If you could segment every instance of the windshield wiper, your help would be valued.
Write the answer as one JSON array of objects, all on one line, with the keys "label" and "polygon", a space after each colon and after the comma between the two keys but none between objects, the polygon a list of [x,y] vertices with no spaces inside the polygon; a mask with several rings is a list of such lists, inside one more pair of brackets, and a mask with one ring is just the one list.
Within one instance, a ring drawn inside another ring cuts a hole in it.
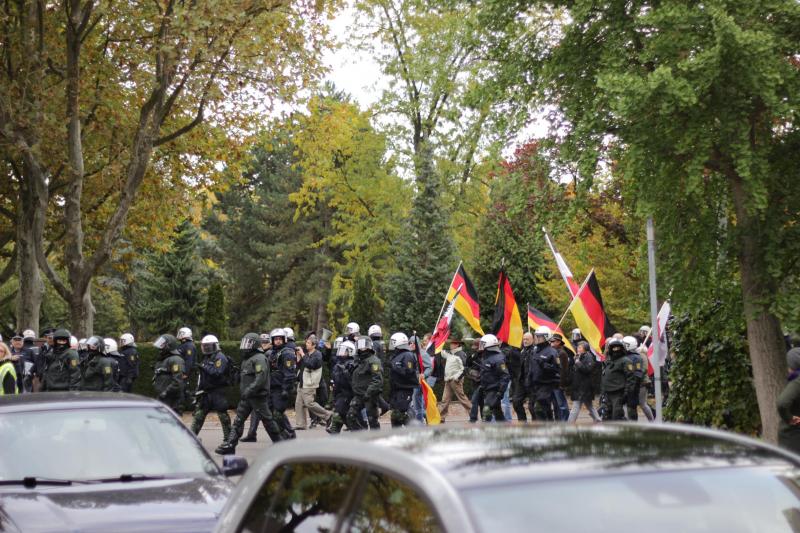
[{"label": "windshield wiper", "polygon": [[21,479],[0,480],[0,486],[12,486],[21,485],[27,488],[34,488],[39,485],[54,486],[69,486],[73,484],[82,484],[91,483],[91,481],[48,478],[40,477],[25,477]]},{"label": "windshield wiper", "polygon": [[129,474],[122,474],[116,477],[104,478],[93,480],[94,481],[102,483],[125,482],[143,481],[156,480],[161,480],[166,479],[166,476],[160,475]]}]

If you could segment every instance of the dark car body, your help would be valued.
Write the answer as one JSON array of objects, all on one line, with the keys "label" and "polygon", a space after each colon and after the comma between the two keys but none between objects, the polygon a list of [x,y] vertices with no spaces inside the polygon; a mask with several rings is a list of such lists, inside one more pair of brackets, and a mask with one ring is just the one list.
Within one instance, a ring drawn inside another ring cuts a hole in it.
[{"label": "dark car body", "polygon": [[[166,411],[189,436],[197,448],[186,452],[202,454],[209,462],[210,476],[168,476],[163,479],[135,479],[106,482],[77,482],[64,486],[32,481],[29,486],[0,483],[0,531],[47,532],[154,532],[158,531],[187,532],[209,531],[213,529],[221,509],[232,490],[233,485],[216,465],[197,440],[178,418],[161,403],[144,397],[126,394],[77,392],[31,394],[0,399],[0,419],[10,414],[89,409],[110,409],[124,417],[127,409],[156,409],[162,418]],[[58,453],[58,443],[52,444],[53,453]],[[5,449],[3,453],[14,454],[13,450]]]},{"label": "dark car body", "polygon": [[[800,526],[800,491],[797,484],[799,457],[760,442],[731,434],[686,426],[608,424],[576,427],[559,424],[539,427],[494,425],[417,430],[368,432],[335,441],[324,439],[279,444],[266,451],[244,476],[227,503],[216,529],[218,533],[280,530],[289,521],[308,513],[306,532],[322,527],[332,531],[360,531],[367,524],[383,523],[388,531],[564,531],[798,531]],[[349,477],[349,485],[342,482],[337,490],[346,494],[340,498],[324,487]],[[370,493],[386,487],[383,507]],[[328,506],[327,515],[317,509]]]}]

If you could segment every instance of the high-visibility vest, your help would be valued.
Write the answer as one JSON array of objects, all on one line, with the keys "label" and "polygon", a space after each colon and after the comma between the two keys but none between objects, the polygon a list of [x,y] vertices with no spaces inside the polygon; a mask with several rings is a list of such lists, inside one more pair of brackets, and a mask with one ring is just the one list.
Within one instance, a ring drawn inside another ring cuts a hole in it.
[{"label": "high-visibility vest", "polygon": [[5,390],[2,384],[5,380],[7,375],[10,374],[14,379],[14,394],[19,394],[19,391],[17,381],[17,375],[13,364],[7,363],[0,365],[0,396],[5,395]]}]

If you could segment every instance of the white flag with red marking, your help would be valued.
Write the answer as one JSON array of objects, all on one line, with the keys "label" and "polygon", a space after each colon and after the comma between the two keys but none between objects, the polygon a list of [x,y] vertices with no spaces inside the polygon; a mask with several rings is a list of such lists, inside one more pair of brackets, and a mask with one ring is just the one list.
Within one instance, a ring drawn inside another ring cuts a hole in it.
[{"label": "white flag with red marking", "polygon": [[[668,299],[662,306],[657,316],[656,331],[651,333],[653,338],[648,350],[648,374],[653,375],[653,366],[656,364],[663,367],[668,351],[668,345],[666,331],[667,322],[671,312],[671,306]],[[655,353],[655,343],[659,343],[659,356],[658,361],[654,361]]]}]

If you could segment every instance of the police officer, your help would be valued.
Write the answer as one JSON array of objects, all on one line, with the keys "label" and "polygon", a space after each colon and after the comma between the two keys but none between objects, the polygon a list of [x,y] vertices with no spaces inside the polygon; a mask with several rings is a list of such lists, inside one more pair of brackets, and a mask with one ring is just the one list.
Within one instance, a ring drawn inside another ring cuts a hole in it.
[{"label": "police officer", "polygon": [[409,414],[414,390],[420,387],[420,371],[417,358],[411,351],[408,338],[404,333],[398,332],[390,336],[389,351],[393,352],[390,357],[390,396],[389,401],[391,408],[391,425],[395,427],[407,425],[410,419]]},{"label": "police officer", "polygon": [[138,378],[139,374],[140,359],[133,335],[129,333],[125,333],[120,336],[119,343],[119,352],[121,356],[120,362],[120,387],[123,392],[132,392],[134,382]]},{"label": "police officer", "polygon": [[199,366],[199,384],[196,392],[197,402],[193,418],[192,431],[198,435],[209,412],[216,411],[222,427],[223,441],[227,441],[230,435],[231,423],[228,413],[228,401],[226,395],[226,388],[231,385],[230,378],[232,362],[221,352],[218,339],[213,335],[205,335],[201,341],[201,351],[204,357],[202,362]]},{"label": "police officer", "polygon": [[270,389],[270,368],[265,355],[261,349],[259,335],[255,333],[248,333],[242,339],[240,345],[240,352],[242,361],[239,384],[240,388],[240,400],[238,404],[232,430],[227,440],[214,451],[221,455],[233,454],[243,432],[245,422],[252,411],[257,411],[260,419],[272,441],[277,442],[289,436],[282,434],[269,409],[268,400]]},{"label": "police officer", "polygon": [[522,358],[522,350],[504,343],[501,349],[504,354],[507,367],[511,377],[510,400],[519,421],[527,421],[527,417],[525,409],[525,403],[526,393],[524,381]]},{"label": "police officer", "polygon": [[502,411],[501,402],[511,378],[505,361],[505,357],[501,350],[498,338],[492,334],[486,334],[480,340],[478,351],[483,353],[481,377],[481,386],[484,396],[484,406],[482,412],[482,419],[487,422],[492,420],[492,415],[496,421],[501,422],[506,420]]},{"label": "police officer", "polygon": [[[114,380],[117,386],[116,392],[122,392],[121,377],[121,366],[126,364],[125,358],[119,351],[117,341],[112,338],[104,338],[105,352],[105,356],[111,360]],[[77,339],[74,338],[76,347],[77,345]]]},{"label": "police officer", "polygon": [[635,387],[628,391],[628,395],[626,399],[627,416],[630,421],[638,421],[638,416],[639,394],[646,370],[646,366],[644,366],[642,356],[637,352],[638,342],[636,338],[632,336],[625,336],[622,340],[624,346],[627,353],[626,355],[633,365],[633,373],[635,380]]},{"label": "police officer", "polygon": [[111,359],[105,355],[106,348],[104,340],[100,337],[96,336],[91,336],[86,342],[88,351],[87,358],[81,363],[82,371],[81,391],[98,391],[111,392],[120,390],[114,379],[114,366]]},{"label": "police officer", "polygon": [[23,353],[23,358],[26,362],[26,371],[23,380],[26,391],[31,392],[37,392],[43,389],[43,385],[45,366],[45,359],[40,347],[36,346],[35,341],[37,337],[36,333],[32,329],[27,329],[22,333],[23,341],[22,349]]},{"label": "police officer", "polygon": [[625,420],[624,408],[627,398],[636,391],[637,383],[634,373],[634,363],[627,357],[625,347],[621,339],[611,338],[607,344],[608,354],[602,378],[602,389],[607,398],[611,420]]},{"label": "police officer", "polygon": [[553,421],[554,418],[551,401],[554,389],[560,385],[560,365],[557,352],[549,343],[551,331],[547,326],[541,326],[534,331],[534,348],[529,363],[529,382],[531,389],[531,411],[537,420]]},{"label": "police officer", "polygon": [[184,360],[178,351],[179,343],[175,337],[169,334],[160,336],[152,345],[159,350],[159,359],[154,369],[153,385],[159,400],[172,409],[180,416],[181,408],[184,396],[185,378],[184,380],[185,371]]},{"label": "police officer", "polygon": [[195,394],[198,385],[197,381],[198,373],[198,354],[194,344],[192,330],[185,326],[178,329],[176,337],[180,343],[178,349],[179,353],[184,360],[185,372],[184,378],[186,382],[184,389],[184,404],[189,409],[193,408],[196,398]]},{"label": "police officer", "polygon": [[[360,336],[355,340],[356,354],[356,364],[352,374],[351,385],[353,394],[347,414],[348,427],[352,430],[369,429],[376,430],[380,429],[379,416],[379,398],[383,390],[383,369],[379,359],[374,352],[372,340],[366,336]],[[366,411],[367,425],[364,425],[362,411]]]},{"label": "police officer", "polygon": [[274,418],[279,427],[288,434],[290,439],[296,437],[294,429],[285,412],[289,405],[289,399],[295,393],[296,375],[296,357],[294,351],[286,345],[286,333],[281,327],[271,330],[270,337],[272,347],[268,354],[268,360],[270,364],[270,406]]},{"label": "police officer", "polygon": [[356,345],[350,341],[343,341],[337,350],[335,363],[332,370],[333,392],[333,414],[329,425],[326,429],[327,433],[338,434],[341,430],[343,425],[347,423],[348,429],[352,431],[364,426],[360,411],[358,414],[359,420],[358,428],[351,427],[347,420],[347,415],[353,395],[352,382],[352,374],[356,367],[355,359]]},{"label": "police officer", "polygon": [[70,333],[65,329],[57,329],[53,335],[53,349],[44,354],[43,390],[50,391],[75,391],[81,389],[81,376],[80,361],[77,352],[71,349],[69,345],[70,339]]},{"label": "police officer", "polygon": [[[249,429],[247,435],[241,438],[239,442],[257,442],[257,431],[260,421],[259,415],[256,410],[253,410],[250,417]],[[270,337],[268,333],[261,333],[259,336],[261,350],[266,356],[271,348]]]}]

